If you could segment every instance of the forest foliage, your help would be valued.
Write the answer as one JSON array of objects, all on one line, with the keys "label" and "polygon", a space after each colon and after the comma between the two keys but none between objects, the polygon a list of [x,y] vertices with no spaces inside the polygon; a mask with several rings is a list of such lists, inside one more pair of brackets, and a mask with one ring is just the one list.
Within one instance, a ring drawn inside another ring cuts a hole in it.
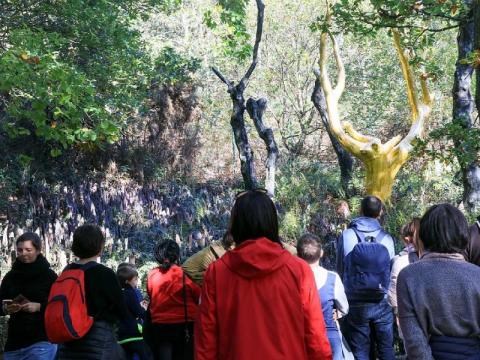
[{"label": "forest foliage", "polygon": [[[0,6],[0,152],[2,156],[0,172],[0,212],[33,181],[45,181],[54,187],[65,176],[71,181],[104,176],[113,167],[125,177],[154,184],[174,181],[192,186],[213,182],[226,184],[234,190],[242,187],[238,156],[229,122],[231,103],[225,88],[211,71],[212,66],[219,68],[230,79],[239,79],[250,60],[255,36],[256,13],[255,2],[246,0],[122,0],[36,1],[4,0]],[[456,42],[459,21],[466,16],[465,0],[398,1],[390,0],[341,0],[330,3],[335,24],[328,29],[337,37],[346,66],[347,84],[341,103],[341,118],[351,121],[359,131],[385,139],[409,132],[405,120],[409,111],[404,83],[390,32],[391,27],[399,29],[413,69],[428,74],[435,101],[424,139],[418,142],[415,154],[400,173],[393,191],[388,227],[394,231],[411,216],[420,214],[430,204],[441,201],[462,202],[461,166],[477,159],[479,132],[476,125],[468,131],[460,124],[452,122],[452,97],[453,75],[457,59]],[[356,162],[352,185],[355,191],[348,197],[340,184],[338,164],[323,124],[311,100],[318,60],[320,31],[325,29],[326,2],[319,1],[266,0],[265,19],[259,62],[246,91],[248,96],[269,99],[264,121],[273,129],[280,151],[276,199],[280,205],[283,235],[290,239],[315,226],[319,213],[326,218],[334,217],[336,202],[346,199],[354,212],[363,193],[363,168]],[[266,153],[252,123],[247,120],[247,128],[259,177],[264,178]],[[478,65],[478,56],[474,51],[461,61]],[[460,148],[453,145],[458,138],[465,145]],[[71,173],[87,171],[76,179]]]},{"label": "forest foliage", "polygon": [[[156,59],[151,57],[141,41],[139,31],[132,27],[138,19],[146,19],[156,8],[169,13],[180,5],[179,1],[59,1],[47,1],[2,1],[2,11],[0,16],[1,42],[0,70],[2,101],[2,130],[11,138],[15,138],[33,135],[44,142],[52,157],[58,156],[68,147],[111,144],[118,141],[120,132],[134,115],[142,111],[149,84],[157,65],[162,75],[161,81],[185,81],[188,71],[193,71],[196,65],[182,58],[169,47]],[[32,155],[24,154],[24,160]]]}]

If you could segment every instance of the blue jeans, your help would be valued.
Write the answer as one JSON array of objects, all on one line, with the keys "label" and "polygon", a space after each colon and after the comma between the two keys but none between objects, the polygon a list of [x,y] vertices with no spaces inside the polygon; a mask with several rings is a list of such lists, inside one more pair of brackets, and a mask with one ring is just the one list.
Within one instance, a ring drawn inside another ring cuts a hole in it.
[{"label": "blue jeans", "polygon": [[4,360],[53,360],[55,357],[57,349],[57,345],[44,341],[38,342],[28,347],[12,351],[5,352],[3,356],[4,356]]},{"label": "blue jeans", "polygon": [[[349,342],[352,351],[356,360],[370,360],[371,334],[375,341],[378,358],[382,360],[395,360],[393,345],[393,325],[394,319],[392,309],[385,298],[379,303],[354,303],[350,304],[350,309],[346,319],[347,334],[345,334]],[[372,328],[373,334],[370,333]]]},{"label": "blue jeans", "polygon": [[338,333],[339,332],[333,333],[329,331],[330,332],[327,332],[328,339],[330,344],[333,356],[332,360],[344,360],[342,345],[342,341]]}]

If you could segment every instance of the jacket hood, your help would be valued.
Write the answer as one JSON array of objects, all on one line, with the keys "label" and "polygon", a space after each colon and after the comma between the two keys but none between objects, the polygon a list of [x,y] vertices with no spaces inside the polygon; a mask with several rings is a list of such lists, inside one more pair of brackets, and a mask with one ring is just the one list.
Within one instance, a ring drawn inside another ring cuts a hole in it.
[{"label": "jacket hood", "polygon": [[349,228],[350,227],[352,227],[358,230],[358,231],[368,233],[376,231],[381,229],[382,228],[378,220],[373,218],[367,217],[359,217],[351,221]]},{"label": "jacket hood", "polygon": [[280,244],[273,242],[266,238],[259,238],[245,241],[234,249],[228,252],[220,258],[231,271],[245,278],[257,278],[265,276],[278,270],[285,264],[287,258],[291,256],[289,252],[283,249]]}]

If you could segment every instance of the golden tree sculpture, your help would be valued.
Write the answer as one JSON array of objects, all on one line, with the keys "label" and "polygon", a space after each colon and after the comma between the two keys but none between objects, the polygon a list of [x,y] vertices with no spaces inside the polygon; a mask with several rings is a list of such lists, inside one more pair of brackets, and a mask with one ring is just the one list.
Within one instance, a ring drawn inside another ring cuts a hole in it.
[{"label": "golden tree sculpture", "polygon": [[[362,162],[365,167],[365,190],[370,195],[374,195],[385,201],[390,199],[396,176],[402,166],[408,159],[413,147],[412,142],[423,135],[424,125],[431,112],[432,98],[427,87],[427,75],[421,74],[420,79],[422,96],[419,100],[415,86],[414,76],[406,55],[401,46],[401,40],[399,32],[394,29],[393,34],[394,45],[397,51],[406,85],[408,100],[411,109],[410,130],[406,136],[396,136],[384,143],[377,137],[364,135],[356,131],[350,122],[341,121],[339,111],[339,101],[345,87],[345,68],[334,36],[325,32],[321,33],[320,46],[319,71],[318,75],[326,100],[328,116],[328,124],[333,134],[345,149]],[[337,79],[335,87],[332,86],[327,70],[327,41],[329,37],[333,44],[333,54],[337,69]]]}]

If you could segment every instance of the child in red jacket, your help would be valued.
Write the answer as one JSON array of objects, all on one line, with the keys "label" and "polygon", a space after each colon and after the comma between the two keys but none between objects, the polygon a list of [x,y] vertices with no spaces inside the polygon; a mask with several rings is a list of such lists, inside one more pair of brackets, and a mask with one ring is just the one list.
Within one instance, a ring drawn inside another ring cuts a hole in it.
[{"label": "child in red jacket", "polygon": [[166,360],[175,359],[193,359],[193,324],[197,314],[200,287],[187,277],[178,263],[181,250],[176,242],[167,240],[158,245],[155,252],[155,256],[159,266],[149,271],[147,282],[147,290],[150,300],[149,312],[151,323],[150,345],[156,359]]}]

